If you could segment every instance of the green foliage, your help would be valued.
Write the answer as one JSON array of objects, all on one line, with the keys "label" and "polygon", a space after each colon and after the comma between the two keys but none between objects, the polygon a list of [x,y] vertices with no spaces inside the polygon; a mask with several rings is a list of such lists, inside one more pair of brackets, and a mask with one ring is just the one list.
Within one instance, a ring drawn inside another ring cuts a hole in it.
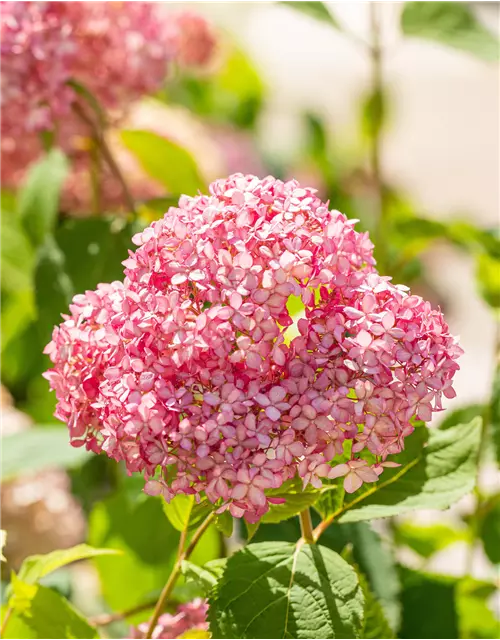
[{"label": "green foliage", "polygon": [[[106,499],[96,504],[90,515],[89,522],[89,542],[93,547],[118,549],[124,552],[117,558],[100,557],[94,559],[99,574],[103,597],[113,610],[120,610],[135,606],[159,593],[163,586],[175,562],[179,541],[179,533],[165,516],[162,506],[162,500],[140,494],[139,483],[126,481],[123,489],[114,493]],[[190,561],[202,565],[220,555],[220,544],[219,535],[214,526],[210,527],[202,537]]]},{"label": "green foliage", "polygon": [[2,439],[3,455],[1,476],[3,481],[31,473],[37,473],[46,469],[55,468],[72,468],[81,464],[92,455],[83,448],[77,448],[69,446],[68,430],[61,425],[60,427],[47,426],[30,429],[6,436]]},{"label": "green foliage", "polygon": [[363,629],[360,637],[365,639],[394,638],[395,636],[386,619],[381,603],[372,591],[367,580],[362,573],[358,572],[358,577],[364,597],[364,618]]},{"label": "green foliage", "polygon": [[467,531],[459,530],[445,524],[435,524],[426,526],[422,525],[418,525],[411,522],[404,522],[397,525],[394,530],[395,542],[399,545],[403,545],[410,548],[422,557],[427,559],[439,551],[457,542],[468,540]]},{"label": "green foliage", "polygon": [[494,584],[473,579],[469,577],[465,577],[457,582],[456,589],[456,609],[459,621],[460,633],[460,638],[497,638],[499,634],[499,622],[497,616],[490,608],[487,603],[494,597],[497,601],[499,595],[498,589]]},{"label": "green foliage", "polygon": [[197,504],[193,495],[178,494],[168,503],[162,498],[162,503],[164,512],[167,517],[176,530],[182,532],[187,528],[190,530],[197,528],[201,523],[205,519],[212,509],[212,505],[205,499]]},{"label": "green foliage", "polygon": [[208,76],[184,76],[169,84],[165,98],[168,103],[175,102],[183,105],[195,113],[206,118],[225,125],[230,124],[239,128],[249,129],[254,128],[262,106],[264,94],[264,87],[258,72],[251,61],[242,50],[231,44],[220,67]]},{"label": "green foliage", "polygon": [[476,275],[480,292],[483,298],[489,305],[495,309],[500,309],[500,259],[492,257],[487,254],[478,254],[477,261]]},{"label": "green foliage", "polygon": [[18,200],[18,211],[20,220],[28,236],[36,248],[45,242],[48,235],[52,234],[55,227],[57,217],[60,191],[66,177],[69,167],[67,160],[62,152],[58,149],[52,149],[45,156],[30,167],[25,183],[19,193]]},{"label": "green foliage", "polygon": [[338,22],[327,7],[325,3],[321,2],[303,1],[282,1],[278,4],[284,5],[322,22],[324,22],[340,30],[341,28]]},{"label": "green foliage", "polygon": [[363,621],[364,599],[355,570],[337,554],[326,547],[311,545],[296,545],[280,542],[249,544],[229,559],[222,577],[209,599],[209,611],[210,629],[215,638],[359,638]]},{"label": "green foliage", "polygon": [[144,130],[130,130],[121,132],[121,138],[123,143],[136,157],[147,174],[165,187],[169,193],[182,193],[193,195],[199,190],[206,193],[206,186],[200,175],[196,162],[188,151],[175,142],[153,132]]},{"label": "green foliage", "polygon": [[484,550],[491,563],[496,565],[500,565],[500,494],[496,494],[484,502],[481,506],[481,512],[479,518],[479,535],[482,541]]},{"label": "green foliage", "polygon": [[226,537],[230,537],[233,532],[234,520],[229,511],[227,510],[221,514],[217,515],[215,519],[215,525],[218,530]]},{"label": "green foliage", "polygon": [[489,414],[494,449],[496,456],[496,461],[500,467],[500,366],[498,366],[494,374],[493,386],[490,405],[490,416]]},{"label": "green foliage", "polygon": [[477,57],[486,61],[496,61],[499,57],[499,43],[496,37],[489,31],[476,19],[472,6],[463,2],[420,2],[416,1],[405,3],[401,19],[401,27],[405,35],[428,39],[473,54]]},{"label": "green foliage", "polygon": [[481,418],[476,418],[470,424],[458,425],[445,431],[434,430],[430,432],[428,446],[416,457],[400,468],[386,470],[382,481],[368,488],[363,487],[355,498],[345,503],[339,516],[339,522],[353,522],[396,515],[416,509],[445,509],[472,490],[474,486],[477,472],[477,461],[481,430]]},{"label": "green foliage", "polygon": [[201,567],[196,565],[191,562],[185,560],[182,562],[181,569],[183,574],[186,578],[194,581],[201,588],[205,595],[208,595],[211,589],[216,586],[218,578],[223,574],[223,569],[212,569],[209,563]]},{"label": "green foliage", "polygon": [[445,413],[445,417],[439,425],[440,430],[445,430],[460,424],[469,423],[476,417],[482,416],[484,413],[484,406],[479,404],[471,404],[457,409],[453,411]]},{"label": "green foliage", "polygon": [[[29,584],[14,576],[12,583],[12,592],[11,603],[16,617],[32,632],[28,637],[43,639],[50,638],[80,638],[85,639],[98,638],[97,632],[73,606],[63,597],[51,589],[38,584]],[[16,628],[8,623],[7,633],[2,636],[9,639],[17,636],[11,634]]]},{"label": "green foliage", "polygon": [[297,475],[294,479],[286,482],[278,489],[267,490],[266,493],[269,497],[285,499],[286,502],[279,504],[270,504],[270,509],[261,519],[261,523],[277,523],[296,515],[314,503],[322,492],[309,486],[302,490],[302,481]]},{"label": "green foliage", "polygon": [[380,135],[387,121],[387,115],[388,101],[383,91],[379,87],[369,92],[363,101],[361,107],[362,111],[361,124],[362,132],[368,140],[372,140]]},{"label": "green foliage", "polygon": [[402,622],[398,637],[403,638],[459,638],[459,627],[455,596],[456,592],[456,578],[439,576],[416,571],[406,568],[401,568],[401,575],[403,587],[401,598],[403,609]]},{"label": "green foliage", "polygon": [[119,553],[112,549],[100,549],[91,547],[85,544],[80,544],[71,548],[56,550],[50,553],[43,555],[34,555],[25,559],[19,571],[18,578],[28,584],[33,584],[48,574],[62,567],[74,562],[95,557],[102,555],[111,555]]}]

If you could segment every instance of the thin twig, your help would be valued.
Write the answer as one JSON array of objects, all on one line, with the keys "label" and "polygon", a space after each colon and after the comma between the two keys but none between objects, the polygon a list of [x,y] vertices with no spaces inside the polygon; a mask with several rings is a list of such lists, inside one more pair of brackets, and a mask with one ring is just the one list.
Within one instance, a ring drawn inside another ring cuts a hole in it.
[{"label": "thin twig", "polygon": [[145,636],[146,640],[152,638],[153,633],[159,618],[174,587],[180,574],[182,562],[189,558],[200,539],[214,518],[214,513],[212,512],[195,532],[185,551],[181,552],[178,556],[176,563],[161,593],[150,621],[148,630]]},{"label": "thin twig", "polygon": [[104,135],[99,125],[86,113],[84,108],[76,101],[73,105],[73,109],[78,116],[90,127],[97,146],[103,158],[108,165],[111,171],[119,182],[121,186],[126,206],[135,217],[136,215],[135,203],[122,172],[115,160],[111,151],[107,143]]},{"label": "thin twig", "polygon": [[8,606],[5,612],[5,614],[3,618],[2,623],[0,630],[0,637],[4,637],[5,632],[7,624],[13,612],[13,608],[10,606]]}]

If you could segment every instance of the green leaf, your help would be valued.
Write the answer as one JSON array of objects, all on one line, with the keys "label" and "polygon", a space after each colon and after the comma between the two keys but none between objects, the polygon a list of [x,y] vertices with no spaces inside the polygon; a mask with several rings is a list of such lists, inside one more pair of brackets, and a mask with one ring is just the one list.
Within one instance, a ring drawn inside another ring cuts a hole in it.
[{"label": "green leaf", "polygon": [[340,30],[341,26],[323,2],[309,1],[283,1],[278,4],[287,6],[317,20],[324,22]]},{"label": "green leaf", "polygon": [[66,313],[74,293],[73,285],[66,271],[65,257],[52,236],[47,236],[43,244],[38,251],[35,272],[35,297],[38,314],[37,326],[41,348],[50,341],[54,325],[61,323],[61,314]]},{"label": "green leaf", "polygon": [[29,556],[23,562],[19,571],[18,578],[28,584],[33,584],[40,579],[50,573],[68,564],[84,559],[95,557],[101,555],[111,555],[121,553],[112,549],[100,549],[89,546],[85,544],[80,544],[71,548],[56,550],[47,554]]},{"label": "green leaf", "polygon": [[480,293],[487,304],[495,309],[500,309],[500,259],[494,258],[487,254],[478,254],[477,261],[476,276]]},{"label": "green leaf", "polygon": [[34,247],[41,246],[54,229],[58,211],[60,192],[69,168],[68,161],[60,149],[51,149],[43,158],[32,165],[29,169],[25,183],[21,189],[18,200],[18,211],[21,222]]},{"label": "green leaf", "polygon": [[370,588],[382,608],[385,618],[394,632],[399,627],[401,611],[401,606],[399,600],[401,586],[395,562],[393,550],[390,546],[385,544],[379,535],[365,522],[337,525],[344,537],[345,542],[352,545],[353,558],[368,580]]},{"label": "green leaf", "polygon": [[34,251],[29,238],[21,223],[19,216],[14,212],[2,210],[1,221],[1,265],[2,269],[1,278],[1,290],[14,293],[20,290],[31,289],[33,285]]},{"label": "green leaf", "polygon": [[[97,503],[91,513],[89,520],[89,542],[93,547],[119,549],[123,551],[123,555],[116,557],[101,556],[94,559],[100,579],[102,594],[109,607],[113,610],[122,610],[138,605],[152,597],[156,597],[163,587],[176,559],[180,535],[165,516],[161,499],[146,496],[139,491],[134,478],[128,478],[123,481],[124,489]],[[220,555],[220,537],[215,527],[209,527],[198,544],[190,559],[193,563],[202,565]]]},{"label": "green leaf", "polygon": [[218,530],[226,537],[230,537],[233,532],[233,527],[234,523],[233,518],[228,510],[226,510],[221,514],[217,515],[215,519],[215,525]]},{"label": "green leaf", "polygon": [[314,509],[320,514],[323,519],[341,509],[345,498],[345,491],[342,482],[328,485],[326,479],[324,482],[324,488],[328,487],[328,490],[322,492],[314,504]]},{"label": "green leaf", "polygon": [[366,578],[362,573],[358,571],[358,577],[363,593],[365,602],[364,607],[364,621],[362,633],[360,637],[365,639],[394,638],[394,634],[387,621],[380,602],[372,591]]},{"label": "green leaf", "polygon": [[70,218],[63,220],[56,230],[55,237],[57,244],[64,255],[64,268],[72,282],[76,292],[95,289],[98,283],[123,279],[123,268],[122,261],[128,257],[128,249],[133,249],[131,239],[133,232],[130,225],[124,224],[118,219],[88,217],[86,218]]},{"label": "green leaf", "polygon": [[[404,463],[401,468],[385,470],[381,481],[368,488],[361,489],[362,493],[344,504],[338,518],[339,522],[353,522],[396,515],[416,509],[445,509],[471,491],[475,485],[477,470],[477,462],[481,430],[481,418],[475,418],[471,423],[456,426],[445,431],[433,430],[429,431],[429,444],[419,454],[408,449],[396,459]],[[418,428],[415,433],[422,429]]]},{"label": "green leaf", "polygon": [[202,590],[207,595],[214,586],[216,585],[219,575],[206,567],[201,567],[184,560],[182,563],[181,568],[182,574],[188,579],[195,581]]},{"label": "green leaf", "polygon": [[488,605],[495,593],[497,601],[499,593],[498,589],[494,584],[481,581],[468,577],[464,577],[458,582],[456,590],[456,607],[459,620],[460,638],[494,638],[498,637],[499,625],[498,619]]},{"label": "green leaf", "polygon": [[170,193],[183,193],[194,196],[199,191],[206,191],[206,186],[200,175],[196,162],[188,151],[176,143],[150,131],[140,130],[121,131],[121,138],[124,144],[136,157],[148,175],[166,187]]},{"label": "green leaf", "polygon": [[194,505],[194,495],[177,494],[168,504],[165,500],[162,500],[163,510],[170,522],[178,532],[182,532],[187,528],[190,518],[192,509]]},{"label": "green leaf", "polygon": [[476,417],[484,415],[484,406],[479,404],[471,404],[457,409],[453,411],[445,413],[445,417],[439,425],[439,429],[445,430],[458,424],[462,424],[470,422]]},{"label": "green leaf", "polygon": [[421,2],[415,1],[405,3],[401,19],[401,27],[405,35],[432,40],[457,49],[471,53],[486,61],[496,61],[499,57],[499,44],[497,38],[476,19],[473,9],[468,3],[460,2]]},{"label": "green leaf", "polygon": [[91,454],[83,448],[75,448],[70,445],[67,429],[63,427],[53,427],[36,427],[14,434],[3,437],[2,442],[3,447],[2,481],[12,479],[20,475],[25,475],[29,473],[35,473],[52,468],[73,468],[88,460]]},{"label": "green leaf", "polygon": [[435,524],[426,526],[422,525],[418,525],[411,522],[404,522],[397,525],[394,531],[394,537],[396,544],[406,546],[410,548],[422,557],[427,559],[439,551],[457,542],[467,540],[468,536],[466,531],[458,530],[444,524]]},{"label": "green leaf", "polygon": [[15,576],[12,581],[13,594],[11,598],[11,604],[23,623],[27,625],[34,633],[33,637],[42,639],[51,638],[76,638],[89,639],[98,638],[97,632],[73,606],[64,598],[52,589],[39,585],[27,584]]},{"label": "green leaf", "polygon": [[500,565],[500,493],[488,499],[485,503],[481,505],[481,516],[479,524],[479,534],[482,541],[485,553],[492,564]]},{"label": "green leaf", "polygon": [[363,596],[356,573],[353,568],[336,553],[322,546],[310,545],[297,545],[281,542],[270,542],[249,545],[229,558],[223,575],[209,599],[209,614],[210,630],[216,638],[359,638],[363,620]]},{"label": "green leaf", "polygon": [[492,393],[490,405],[490,423],[493,443],[495,451],[497,463],[500,467],[500,367],[497,368],[494,374]]},{"label": "green leaf", "polygon": [[260,523],[277,523],[292,517],[296,515],[313,504],[321,494],[320,490],[315,489],[309,485],[304,491],[302,488],[302,481],[297,475],[295,478],[286,482],[278,489],[266,490],[265,492],[268,497],[284,499],[286,502],[279,504],[270,504],[269,510],[261,519]]},{"label": "green leaf", "polygon": [[401,627],[398,636],[400,638],[460,638],[458,627],[458,618],[456,604],[456,579],[451,577],[437,576],[420,572],[405,568],[401,568],[401,575],[403,587],[401,599],[403,607],[403,614]]},{"label": "green leaf", "polygon": [[260,521],[255,523],[248,523],[245,519],[245,524],[247,532],[247,542],[250,542],[257,532],[259,528],[260,524]]}]

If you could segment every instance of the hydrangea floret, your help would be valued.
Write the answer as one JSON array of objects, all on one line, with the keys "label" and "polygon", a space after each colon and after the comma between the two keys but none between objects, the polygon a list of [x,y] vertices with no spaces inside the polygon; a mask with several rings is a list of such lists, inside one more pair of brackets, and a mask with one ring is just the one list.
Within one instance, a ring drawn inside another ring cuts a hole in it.
[{"label": "hydrangea floret", "polygon": [[[210,186],[210,195],[182,196],[179,204],[132,239],[138,247],[125,261],[124,281],[104,284],[75,298],[63,323],[54,329],[52,342],[45,348],[55,366],[46,375],[58,398],[56,416],[68,424],[71,443],[125,462],[128,471],[144,474],[147,494],[162,494],[167,501],[181,493],[208,499],[216,508],[255,523],[270,508],[266,489],[275,489],[298,474],[305,485],[322,486],[322,478],[342,477],[348,493],[377,480],[385,467],[398,464],[388,458],[404,449],[405,438],[413,432],[412,418],[428,421],[442,406],[442,398],[454,398],[452,382],[461,350],[439,310],[377,272],[369,234],[356,232],[354,222],[319,200],[314,191],[295,182],[235,174]],[[296,327],[287,305],[300,298],[304,311]]]}]

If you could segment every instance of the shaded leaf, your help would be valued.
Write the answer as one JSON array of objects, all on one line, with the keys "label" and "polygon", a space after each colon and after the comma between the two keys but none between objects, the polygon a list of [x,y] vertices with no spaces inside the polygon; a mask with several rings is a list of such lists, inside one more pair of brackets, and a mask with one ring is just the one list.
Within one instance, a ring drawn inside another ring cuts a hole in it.
[{"label": "shaded leaf", "polygon": [[52,468],[72,468],[81,464],[92,455],[83,448],[75,448],[70,445],[67,429],[62,427],[37,427],[10,435],[4,436],[2,440],[3,449],[2,468],[2,481],[31,473],[35,473]]},{"label": "shaded leaf", "polygon": [[338,22],[323,2],[309,1],[283,1],[278,4],[290,7],[291,8],[317,20],[324,22],[340,30],[341,28]]},{"label": "shaded leaf", "polygon": [[462,424],[470,422],[476,417],[482,416],[484,412],[484,406],[479,404],[471,404],[457,409],[450,412],[445,412],[445,417],[439,425],[439,429],[445,430],[458,424]]},{"label": "shaded leaf", "polygon": [[205,594],[208,594],[211,589],[216,585],[219,576],[216,572],[212,572],[209,568],[198,566],[188,561],[183,560],[181,567],[183,575],[187,578],[195,581]]},{"label": "shaded leaf", "polygon": [[52,149],[45,156],[30,167],[26,180],[19,193],[18,202],[18,211],[20,220],[34,247],[41,246],[54,229],[58,211],[60,192],[68,171],[69,166],[66,158],[60,149]]},{"label": "shaded leaf", "polygon": [[500,493],[488,499],[485,503],[481,505],[481,516],[479,524],[479,535],[482,541],[485,553],[492,564],[496,565],[500,564]]},{"label": "shaded leaf", "polygon": [[209,599],[209,615],[210,629],[214,637],[223,638],[357,638],[361,632],[363,613],[363,596],[356,573],[353,568],[336,553],[322,546],[310,545],[297,545],[280,542],[251,544],[229,558],[223,575]]},{"label": "shaded leaf", "polygon": [[364,618],[363,629],[360,637],[365,639],[394,638],[394,634],[389,626],[380,602],[372,591],[366,578],[362,573],[358,571],[358,577],[363,593],[365,602],[364,605]]},{"label": "shaded leaf", "polygon": [[458,619],[455,596],[456,592],[456,579],[451,577],[437,576],[401,567],[401,575],[403,587],[401,598],[403,609],[402,622],[398,637],[403,638],[459,638]]},{"label": "shaded leaf", "polygon": [[401,26],[404,34],[435,41],[473,54],[486,61],[496,61],[499,57],[499,44],[495,35],[486,29],[476,18],[473,10],[469,3],[448,1],[421,2],[405,2],[401,18]]},{"label": "shaded leaf", "polygon": [[471,423],[455,426],[445,431],[431,430],[429,434],[429,445],[420,452],[413,452],[408,448],[397,458],[399,462],[404,462],[402,467],[385,471],[381,481],[367,488],[362,488],[360,493],[349,502],[345,503],[338,518],[339,522],[352,522],[392,516],[416,509],[445,509],[472,490],[475,484],[477,472],[477,462],[481,430],[481,418],[475,418]]},{"label": "shaded leaf", "polygon": [[148,175],[166,187],[170,193],[183,193],[194,196],[199,191],[206,191],[206,186],[200,175],[196,162],[188,151],[176,143],[164,137],[149,131],[141,130],[129,130],[121,132],[121,138],[124,144],[136,157]]},{"label": "shaded leaf", "polygon": [[220,532],[226,537],[230,537],[233,532],[233,527],[234,523],[233,518],[228,510],[226,510],[221,514],[217,515],[215,519],[215,525]]}]

